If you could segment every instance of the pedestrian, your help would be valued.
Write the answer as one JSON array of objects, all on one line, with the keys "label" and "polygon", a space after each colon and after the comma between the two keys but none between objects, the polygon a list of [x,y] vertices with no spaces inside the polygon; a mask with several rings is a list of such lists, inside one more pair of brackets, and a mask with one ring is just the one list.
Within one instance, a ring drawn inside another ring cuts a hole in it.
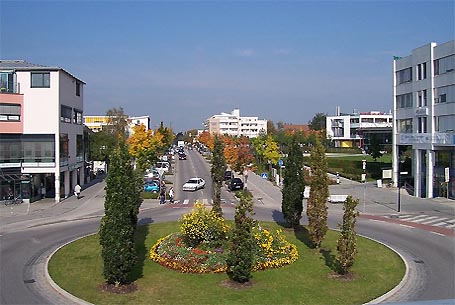
[{"label": "pedestrian", "polygon": [[76,184],[74,188],[74,195],[78,198],[76,199],[80,199],[81,187],[79,184]]},{"label": "pedestrian", "polygon": [[46,189],[42,183],[41,186],[41,191],[40,189],[41,193],[41,199],[44,199],[46,194]]},{"label": "pedestrian", "polygon": [[160,204],[165,204],[165,190],[164,188],[160,188]]},{"label": "pedestrian", "polygon": [[170,204],[173,204],[174,202],[174,192],[173,187],[170,187],[169,191],[168,195],[169,193],[169,200]]}]

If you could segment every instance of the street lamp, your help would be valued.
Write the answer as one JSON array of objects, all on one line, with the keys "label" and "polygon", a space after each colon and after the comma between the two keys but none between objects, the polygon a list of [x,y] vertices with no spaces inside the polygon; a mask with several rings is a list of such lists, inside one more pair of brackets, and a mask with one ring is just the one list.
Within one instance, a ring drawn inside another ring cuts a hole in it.
[{"label": "street lamp", "polygon": [[397,211],[400,212],[401,210],[401,180],[400,178],[402,174],[407,174],[407,172],[401,172],[401,168],[405,161],[404,157],[402,156],[400,156],[400,158],[398,166],[398,202]]}]

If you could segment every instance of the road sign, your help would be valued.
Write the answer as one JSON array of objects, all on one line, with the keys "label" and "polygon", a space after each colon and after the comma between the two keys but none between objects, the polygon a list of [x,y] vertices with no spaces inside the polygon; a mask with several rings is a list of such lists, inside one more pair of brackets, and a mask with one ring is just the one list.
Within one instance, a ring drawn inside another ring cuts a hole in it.
[{"label": "road sign", "polygon": [[283,161],[281,158],[278,163],[278,164],[280,167],[283,166]]},{"label": "road sign", "polygon": [[445,182],[448,183],[450,178],[449,175],[449,167],[446,167],[445,170]]},{"label": "road sign", "polygon": [[366,160],[362,160],[362,169],[365,170],[366,170]]},{"label": "road sign", "polygon": [[268,178],[268,174],[264,172],[262,174],[261,172],[261,176],[263,179],[267,179]]}]

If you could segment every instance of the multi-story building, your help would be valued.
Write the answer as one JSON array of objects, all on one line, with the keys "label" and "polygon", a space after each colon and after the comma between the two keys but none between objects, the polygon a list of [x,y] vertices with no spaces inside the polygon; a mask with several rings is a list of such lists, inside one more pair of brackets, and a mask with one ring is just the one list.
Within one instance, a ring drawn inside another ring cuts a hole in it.
[{"label": "multi-story building", "polygon": [[56,202],[71,195],[73,188],[77,183],[83,184],[85,172],[83,128],[82,122],[83,110],[83,91],[85,83],[62,68],[34,64],[21,60],[0,60],[0,79],[1,83],[0,98],[0,200],[4,199],[10,191],[16,196],[20,196],[26,201],[35,201],[43,196],[54,198]]},{"label": "multi-story building", "polygon": [[354,110],[352,114],[348,114],[340,113],[338,106],[337,111],[335,116],[326,116],[326,137],[334,142],[335,147],[350,148],[357,147],[367,150],[372,137],[376,137],[377,140],[384,149],[388,149],[392,144],[392,125],[393,115],[377,111],[361,112],[357,112]]},{"label": "multi-story building", "polygon": [[[396,57],[393,62],[393,133],[393,171],[395,184],[397,185],[401,171],[400,166],[404,161],[406,156],[411,157],[412,161],[411,177],[414,185],[414,193],[416,197],[429,198],[441,196],[455,198],[455,71],[455,40],[441,44],[431,43],[414,49],[410,55],[402,58]],[[446,182],[447,171],[449,175],[449,182]]]},{"label": "multi-story building", "polygon": [[227,135],[239,137],[244,136],[251,138],[254,138],[258,136],[262,133],[267,134],[267,120],[261,120],[256,117],[240,117],[240,109],[234,109],[230,114],[226,113],[222,113],[217,115],[214,115],[207,119],[204,124],[205,129],[211,134]]},{"label": "multi-story building", "polygon": [[[98,132],[102,130],[105,125],[106,127],[109,123],[109,116],[83,116],[84,125],[94,132]],[[134,117],[130,117],[126,118],[127,124],[127,135],[130,135],[134,133],[133,130],[134,126],[143,124],[148,131],[150,128],[150,116],[136,116]]]}]

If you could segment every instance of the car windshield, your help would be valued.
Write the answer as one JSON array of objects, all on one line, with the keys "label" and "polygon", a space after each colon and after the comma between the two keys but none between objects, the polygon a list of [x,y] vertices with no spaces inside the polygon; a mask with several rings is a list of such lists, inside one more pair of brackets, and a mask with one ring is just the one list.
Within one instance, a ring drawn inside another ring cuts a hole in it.
[{"label": "car windshield", "polygon": [[193,184],[197,184],[198,182],[198,180],[196,179],[190,179],[187,183]]},{"label": "car windshield", "polygon": [[237,183],[241,182],[241,179],[239,178],[234,178],[233,181],[235,183]]}]

